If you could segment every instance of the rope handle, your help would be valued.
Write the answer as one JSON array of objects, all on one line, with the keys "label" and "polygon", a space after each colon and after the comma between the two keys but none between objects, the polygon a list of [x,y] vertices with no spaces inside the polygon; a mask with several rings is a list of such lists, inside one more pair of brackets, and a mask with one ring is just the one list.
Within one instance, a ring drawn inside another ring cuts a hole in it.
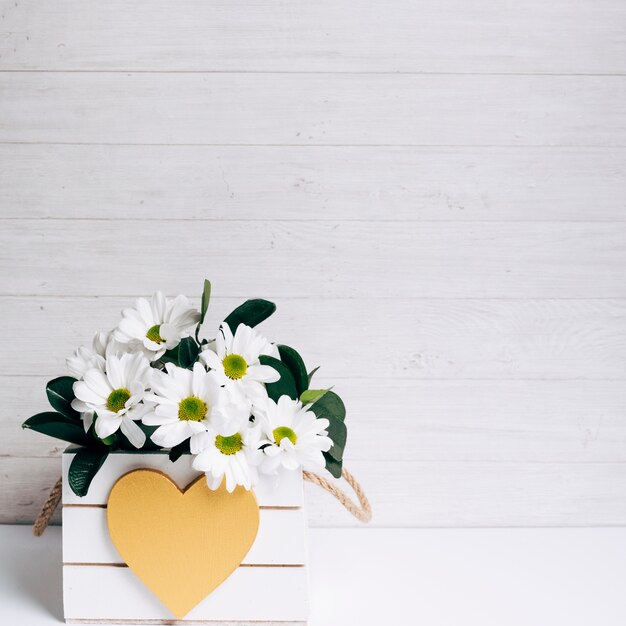
[{"label": "rope handle", "polygon": [[33,533],[36,537],[41,536],[47,527],[61,499],[62,491],[62,478],[59,478],[51,490],[42,508],[33,525]]},{"label": "rope handle", "polygon": [[[368,523],[372,517],[372,512],[370,504],[364,492],[358,482],[347,470],[343,469],[342,476],[357,496],[360,505],[355,504],[348,495],[327,479],[323,477],[308,471],[303,472],[304,479],[321,487],[332,495],[356,518],[364,523]],[[38,515],[33,525],[33,534],[40,537],[47,527],[61,499],[62,491],[62,480],[60,477],[51,490]]]},{"label": "rope handle", "polygon": [[343,491],[337,487],[334,483],[319,475],[308,471],[303,472],[304,480],[308,481],[317,485],[327,491],[337,499],[355,518],[364,523],[370,522],[372,517],[372,511],[371,506],[363,490],[360,485],[345,467],[342,471],[342,477],[352,489],[358,498],[359,506]]}]

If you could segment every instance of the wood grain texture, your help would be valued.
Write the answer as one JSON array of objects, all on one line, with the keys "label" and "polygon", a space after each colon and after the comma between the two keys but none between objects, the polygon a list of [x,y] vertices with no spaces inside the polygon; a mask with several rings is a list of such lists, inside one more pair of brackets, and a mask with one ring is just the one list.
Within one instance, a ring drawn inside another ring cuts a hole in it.
[{"label": "wood grain texture", "polygon": [[258,219],[412,221],[548,221],[552,220],[621,221],[625,219],[626,150],[609,148],[478,148],[263,146],[121,146],[0,144],[0,215],[15,218],[53,218],[166,219],[174,216],[189,220]]},{"label": "wood grain texture", "polygon": [[[251,548],[242,561],[243,565],[304,565],[306,561],[306,548],[304,540],[305,521],[303,509],[265,509],[259,511],[260,522],[258,534]],[[108,511],[104,508],[81,506],[65,506],[62,511],[62,522],[66,536],[63,549],[63,563],[119,564],[124,562],[110,539],[106,516]]]},{"label": "wood grain texture", "polygon": [[573,4],[567,0],[504,2],[450,0],[417,3],[406,0],[385,5],[369,0],[359,3],[357,11],[352,3],[333,0],[312,3],[302,0],[250,3],[240,0],[207,4],[197,0],[185,0],[174,5],[164,0],[130,7],[121,0],[107,2],[62,0],[43,6],[35,0],[22,0],[16,5],[7,3],[2,16],[5,46],[0,61],[1,69],[176,70],[336,71],[483,72],[613,73],[626,71],[626,44],[623,27],[626,10],[619,0],[583,0]]},{"label": "wood grain texture", "polygon": [[[626,284],[621,273],[626,264],[626,223],[469,223],[275,222],[237,222],[197,223],[184,220],[165,223],[148,221],[125,222],[123,228],[111,220],[78,221],[54,220],[38,221],[6,220],[0,232],[0,295],[67,295],[90,296],[123,295],[134,297],[153,285],[169,293],[194,293],[207,274],[224,295],[263,296],[267,298],[357,296],[397,297],[538,298],[607,298],[626,297]],[[168,250],[174,253],[157,255],[156,250]]]},{"label": "wood grain texture", "polygon": [[[256,568],[241,567],[237,569],[226,581],[188,613],[185,621],[192,622],[202,620],[227,621],[307,621],[307,573],[305,568],[282,568],[278,567]],[[138,619],[171,620],[173,615],[165,610],[159,601],[134,575],[129,569],[103,566],[86,567],[64,565],[64,612],[68,619],[115,619],[133,622]],[[279,602],[269,601],[267,589],[280,589],[286,597]],[[111,602],[108,596],[98,591],[100,587],[108,589],[118,602]]]},{"label": "wood grain texture", "polygon": [[0,74],[0,141],[125,144],[219,144],[374,145],[529,146],[626,146],[626,112],[620,104],[626,96],[626,76],[564,76],[353,74],[236,74],[65,73],[12,72]]},{"label": "wood grain texture", "polygon": [[[626,515],[626,504],[623,495],[626,485],[626,463],[497,462],[388,461],[353,460],[347,455],[346,465],[359,480],[371,501],[374,513],[372,527],[539,526],[605,526],[622,525]],[[5,523],[30,523],[62,470],[58,459],[0,458],[0,473],[4,483],[14,485],[12,490],[0,492],[0,520]],[[309,523],[314,526],[362,526],[324,491],[314,485],[306,484],[305,489]]]},{"label": "wood grain texture", "polygon": [[[301,349],[309,365],[323,365],[320,383],[335,384],[349,406],[348,463],[373,499],[375,525],[387,526],[625,524],[624,491],[626,332],[626,252],[624,151],[626,147],[626,5],[618,0],[435,1],[356,4],[335,0],[259,3],[194,1],[138,3],[19,0],[0,10],[0,285],[0,323],[4,338],[0,377],[4,401],[0,416],[0,520],[31,521],[59,473],[60,442],[17,430],[21,419],[46,407],[42,384],[64,371],[63,358],[98,329],[112,326],[122,305],[156,289],[195,296],[205,275],[216,285],[212,323],[248,296],[275,299],[280,310],[263,328],[267,335]],[[355,525],[353,520],[322,493],[308,487],[314,525]]]},{"label": "wood grain texture", "polygon": [[[429,379],[624,379],[626,375],[626,299],[591,300],[582,299],[509,299],[347,298],[319,297],[277,298],[277,312],[258,329],[271,340],[298,348],[310,369],[320,364],[320,374],[326,381],[346,380],[346,391],[357,378],[406,380]],[[0,376],[42,376],[39,380],[21,382],[13,378],[6,379],[5,406],[23,416],[29,407],[20,405],[23,392],[39,393],[46,380],[66,373],[65,359],[80,345],[89,345],[95,332],[116,327],[122,308],[133,305],[135,297],[19,297],[0,297],[0,324],[6,336],[3,348],[6,359],[0,361]],[[213,296],[203,334],[213,337],[220,322],[245,298]],[[230,291],[235,283],[213,281],[213,292]],[[199,302],[196,293],[189,291],[192,301]],[[33,397],[40,406],[43,395]],[[254,295],[267,295],[259,288]],[[155,289],[160,285],[151,276]]]}]

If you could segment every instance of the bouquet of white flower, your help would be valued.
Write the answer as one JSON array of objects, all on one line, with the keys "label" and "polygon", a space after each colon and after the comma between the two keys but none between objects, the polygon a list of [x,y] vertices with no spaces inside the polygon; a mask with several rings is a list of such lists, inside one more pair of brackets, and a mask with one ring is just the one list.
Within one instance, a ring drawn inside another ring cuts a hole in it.
[{"label": "bouquet of white flower", "polygon": [[206,474],[208,486],[215,491],[224,482],[229,493],[239,485],[251,490],[261,473],[270,474],[297,469],[318,470],[325,468],[335,477],[341,477],[343,452],[346,442],[345,407],[339,396],[329,389],[310,389],[311,376],[298,352],[289,346],[272,344],[253,328],[275,312],[275,304],[262,299],[248,300],[226,317],[213,340],[199,338],[210,300],[210,282],[205,280],[200,310],[194,309],[184,295],[168,300],[160,291],[149,300],[140,297],[133,308],[124,309],[118,325],[111,332],[97,333],[91,348],[81,347],[66,361],[71,375],[50,380],[45,391],[55,412],[44,412],[27,419],[22,426],[81,446],[70,465],[68,482],[75,495],[85,496],[92,480],[111,451],[168,449],[173,463],[183,454],[193,454],[193,468]]}]

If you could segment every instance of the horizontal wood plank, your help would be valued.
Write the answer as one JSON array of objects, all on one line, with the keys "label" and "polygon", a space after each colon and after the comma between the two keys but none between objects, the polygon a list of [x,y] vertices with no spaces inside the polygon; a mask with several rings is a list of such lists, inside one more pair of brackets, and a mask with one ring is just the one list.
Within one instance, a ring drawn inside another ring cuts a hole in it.
[{"label": "horizontal wood plank", "polygon": [[[626,463],[596,463],[460,462],[351,460],[348,455],[346,466],[358,479],[372,503],[374,515],[372,525],[380,527],[531,526],[611,526],[626,524]],[[60,459],[0,458],[0,523],[30,523],[35,518],[49,490],[60,475]],[[361,526],[340,504],[317,486],[306,484],[306,507],[309,523],[315,527]],[[381,440],[377,445],[399,445],[395,434],[390,442]]]},{"label": "horizontal wood plank", "polygon": [[621,104],[626,96],[626,76],[521,76],[301,74],[172,74],[58,73],[17,72],[0,74],[0,141],[126,144],[220,144],[375,145],[532,146],[626,146],[626,111]]},{"label": "horizontal wood plank", "polygon": [[[83,506],[88,505],[105,505],[113,486],[121,476],[136,469],[152,469],[163,472],[182,490],[203,474],[193,469],[191,455],[185,454],[174,463],[169,460],[167,451],[160,450],[151,453],[129,454],[119,450],[110,454],[93,480],[87,494],[82,498],[73,493],[65,480],[63,486],[63,505]],[[254,489],[259,506],[284,507],[301,507],[303,502],[302,478],[299,470],[283,472],[276,476],[262,476]],[[75,455],[73,451],[67,451],[62,455],[63,475],[67,476],[70,465]]]},{"label": "horizontal wood plank", "polygon": [[[306,621],[308,612],[307,593],[307,570],[302,567],[291,568],[283,567],[240,567],[207,597],[187,614],[184,621],[210,620],[215,621]],[[104,619],[129,621],[142,620],[172,620],[173,616],[128,568],[100,566],[74,566],[64,565],[64,614],[66,618],[92,620]],[[280,598],[277,602],[271,594],[271,590],[280,590]]]},{"label": "horizontal wood plank", "polygon": [[619,0],[582,0],[573,4],[565,0],[535,0],[492,2],[488,0],[431,2],[397,1],[389,5],[366,0],[357,6],[338,0],[322,0],[312,3],[301,0],[253,3],[242,1],[211,3],[185,0],[174,5],[164,0],[130,5],[119,0],[107,2],[62,0],[43,5],[35,0],[7,4],[3,11],[4,50],[0,62],[1,69],[197,70],[364,71],[609,73],[626,71],[626,44],[622,26],[626,17],[626,10]]},{"label": "horizontal wood plank", "polygon": [[[261,509],[258,534],[251,548],[242,561],[242,565],[304,565],[306,561],[305,540],[305,521],[303,509]],[[110,539],[106,518],[107,512],[105,508],[87,507],[66,507],[62,510],[62,522],[64,529],[63,559],[65,563],[107,564],[119,564],[124,562]]]},{"label": "horizontal wood plank", "polygon": [[166,219],[172,217],[197,220],[242,219],[267,219],[409,221],[434,220],[490,221],[623,220],[626,185],[626,150],[601,148],[482,148],[259,146],[112,146],[0,144],[0,212],[3,217],[48,218]]},{"label": "horizontal wood plank", "polygon": [[[626,421],[623,416],[626,403],[626,386],[623,381],[453,380],[334,379],[320,376],[315,386],[326,387],[333,385],[347,405],[348,446],[347,453],[352,459],[384,461],[393,460],[448,461],[626,462]],[[23,378],[0,379],[5,393],[0,425],[0,456],[57,457],[66,446],[65,442],[38,433],[20,430],[20,423],[32,414],[49,409],[44,392],[45,379]],[[402,445],[390,447],[373,444],[398,437]]]},{"label": "horizontal wood plank", "polygon": [[81,296],[136,295],[157,287],[168,293],[195,293],[208,274],[221,295],[262,296],[268,298],[305,297],[379,297],[462,298],[613,298],[626,296],[622,271],[626,263],[626,223],[477,223],[275,222],[124,222],[124,228],[109,220],[44,220],[5,220],[0,230],[0,295],[74,295]]},{"label": "horizontal wood plank", "polygon": [[[321,365],[320,375],[327,381],[346,380],[351,382],[358,378],[379,379],[624,379],[626,375],[626,300],[426,299],[365,297],[352,299],[321,297],[295,298],[277,297],[277,311],[258,330],[272,341],[296,347],[310,368]],[[65,359],[80,345],[90,345],[94,332],[115,328],[123,307],[132,306],[135,297],[0,297],[0,325],[5,335],[0,374],[6,376],[4,410],[20,420],[44,401],[41,388],[47,380],[66,373]],[[220,321],[246,298],[213,295],[203,334],[213,337]],[[168,284],[174,289],[177,277],[194,303],[199,304],[197,290],[202,278],[190,282],[183,271]],[[239,281],[213,280],[213,294],[231,293]],[[267,284],[268,293],[256,286],[248,295],[273,297],[275,286]],[[19,381],[16,376],[42,376],[40,380]],[[151,276],[145,281],[159,288],[158,280]],[[102,277],[113,289],[117,286],[102,272]],[[34,399],[28,406],[23,403],[26,393]],[[253,273],[261,283],[264,275]],[[86,275],[83,285],[89,288]]]}]

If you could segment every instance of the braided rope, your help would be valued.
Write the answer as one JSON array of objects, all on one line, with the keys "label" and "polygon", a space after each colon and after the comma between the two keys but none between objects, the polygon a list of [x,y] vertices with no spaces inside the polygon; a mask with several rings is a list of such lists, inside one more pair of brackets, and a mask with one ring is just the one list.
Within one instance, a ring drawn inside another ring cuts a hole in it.
[{"label": "braided rope", "polygon": [[[303,472],[304,479],[321,487],[332,495],[356,518],[364,523],[368,523],[372,517],[372,512],[370,504],[358,481],[344,468],[341,475],[354,491],[358,499],[360,506],[354,503],[347,494],[330,481],[323,477],[308,471]],[[62,492],[62,480],[60,477],[51,490],[42,508],[33,525],[33,534],[40,537],[47,527],[60,501]]]},{"label": "braided rope", "polygon": [[36,536],[41,536],[45,530],[49,523],[51,518],[55,511],[61,498],[62,492],[62,480],[60,477],[51,490],[42,508],[33,525],[33,534]]},{"label": "braided rope", "polygon": [[337,499],[355,518],[364,523],[368,523],[372,517],[372,511],[371,506],[364,492],[359,484],[353,476],[344,468],[341,475],[353,490],[357,497],[360,505],[355,504],[347,494],[326,478],[307,471],[303,472],[304,479],[319,486],[327,491]]}]

